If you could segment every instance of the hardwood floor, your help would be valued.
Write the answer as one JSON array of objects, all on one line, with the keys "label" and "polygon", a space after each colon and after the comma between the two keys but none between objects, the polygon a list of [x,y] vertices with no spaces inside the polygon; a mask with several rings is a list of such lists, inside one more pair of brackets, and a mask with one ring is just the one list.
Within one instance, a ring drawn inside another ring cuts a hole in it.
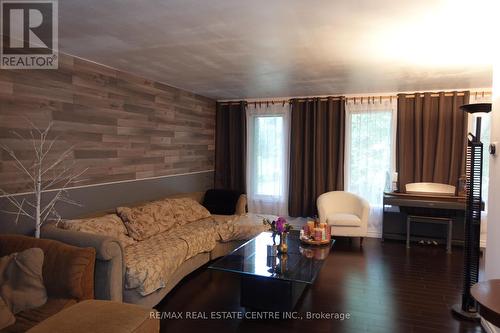
[{"label": "hardwood floor", "polygon": [[[303,318],[307,312],[342,312],[351,314],[350,320],[265,320],[243,319],[226,320],[162,319],[161,332],[258,332],[411,332],[484,332],[478,323],[463,322],[454,318],[449,310],[452,304],[459,303],[461,294],[462,248],[454,248],[451,255],[446,254],[444,247],[423,246],[415,244],[411,249],[407,250],[404,243],[387,241],[383,243],[377,239],[365,239],[363,249],[359,248],[358,239],[351,243],[346,239],[338,239],[315,283],[305,292],[296,309]],[[239,305],[239,276],[228,273],[211,271],[203,267],[185,279],[156,307],[159,311],[172,312],[201,312],[207,314],[213,311],[245,311]]]}]

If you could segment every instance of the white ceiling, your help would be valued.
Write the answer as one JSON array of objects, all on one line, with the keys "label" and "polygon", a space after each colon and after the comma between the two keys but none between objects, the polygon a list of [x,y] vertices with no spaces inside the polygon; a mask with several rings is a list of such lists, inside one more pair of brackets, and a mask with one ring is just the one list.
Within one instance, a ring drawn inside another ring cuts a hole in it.
[{"label": "white ceiling", "polygon": [[484,87],[491,87],[490,48],[488,18],[490,0],[475,0],[469,5],[467,0],[268,0],[149,0],[59,0],[60,50],[64,52],[218,99],[257,98],[266,97],[366,93]]}]

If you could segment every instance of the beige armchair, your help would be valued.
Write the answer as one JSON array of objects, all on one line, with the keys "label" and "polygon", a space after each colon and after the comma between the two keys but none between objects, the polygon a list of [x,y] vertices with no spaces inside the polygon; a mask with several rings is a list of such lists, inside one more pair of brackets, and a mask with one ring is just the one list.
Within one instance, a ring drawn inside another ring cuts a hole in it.
[{"label": "beige armchair", "polygon": [[363,237],[367,236],[368,219],[370,211],[370,207],[368,202],[362,198],[352,193],[341,191],[332,191],[320,195],[317,200],[317,205],[320,222],[327,223],[330,227],[332,237],[334,236],[360,237],[360,242],[362,245]]}]

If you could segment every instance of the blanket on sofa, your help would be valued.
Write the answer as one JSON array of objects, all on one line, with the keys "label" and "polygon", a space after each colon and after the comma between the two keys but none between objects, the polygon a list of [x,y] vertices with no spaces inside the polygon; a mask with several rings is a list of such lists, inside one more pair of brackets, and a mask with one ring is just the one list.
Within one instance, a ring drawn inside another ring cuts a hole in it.
[{"label": "blanket on sofa", "polygon": [[135,289],[140,295],[145,296],[166,285],[171,277],[183,262],[200,253],[209,252],[214,249],[218,241],[229,241],[250,239],[267,229],[262,223],[262,217],[243,215],[224,216],[218,215],[192,222],[155,235],[145,240],[130,245],[125,248],[125,289]]},{"label": "blanket on sofa", "polygon": [[267,231],[268,227],[262,223],[263,217],[274,219],[275,217],[270,215],[250,214],[246,214],[244,215],[234,215],[230,216],[220,215],[213,215],[212,217],[216,222],[217,228],[217,232],[222,242],[227,242],[237,240],[247,240],[252,238],[263,231]]}]

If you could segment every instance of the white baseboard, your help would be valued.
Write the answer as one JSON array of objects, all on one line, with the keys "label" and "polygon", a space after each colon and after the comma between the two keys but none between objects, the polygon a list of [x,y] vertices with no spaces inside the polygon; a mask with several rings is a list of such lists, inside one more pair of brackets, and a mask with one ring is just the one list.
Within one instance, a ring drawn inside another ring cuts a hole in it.
[{"label": "white baseboard", "polygon": [[500,329],[499,329],[495,326],[489,322],[481,318],[481,324],[484,329],[487,333],[500,333]]},{"label": "white baseboard", "polygon": [[368,231],[367,233],[367,237],[372,238],[382,238],[382,233],[378,231],[375,231],[371,230],[373,231]]}]

